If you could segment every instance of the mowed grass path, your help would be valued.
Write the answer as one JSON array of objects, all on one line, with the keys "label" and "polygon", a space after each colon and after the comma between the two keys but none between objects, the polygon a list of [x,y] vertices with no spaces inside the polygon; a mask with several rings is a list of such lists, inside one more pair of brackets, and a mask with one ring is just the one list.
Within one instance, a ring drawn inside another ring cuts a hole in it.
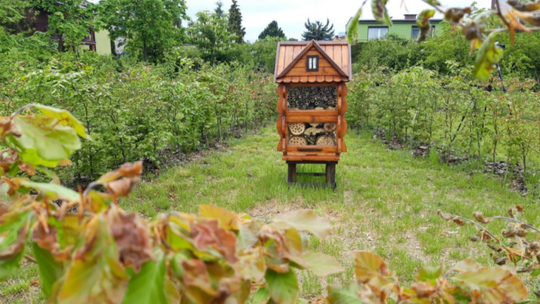
[{"label": "mowed grass path", "polygon": [[[414,279],[421,264],[452,266],[455,262],[470,257],[486,265],[493,265],[486,245],[468,241],[474,230],[471,226],[458,227],[452,223],[446,223],[437,214],[437,210],[472,217],[473,211],[480,211],[489,216],[506,214],[508,209],[520,203],[525,209],[526,221],[540,223],[538,205],[512,191],[498,179],[480,173],[467,174],[426,159],[415,159],[405,151],[389,151],[381,142],[371,139],[368,134],[360,135],[349,133],[346,138],[349,152],[343,154],[337,169],[337,189],[290,187],[286,185],[286,165],[275,148],[278,138],[273,128],[265,128],[261,133],[231,142],[229,147],[207,153],[202,157],[179,167],[173,168],[153,181],[144,183],[133,194],[130,200],[121,204],[128,210],[139,211],[143,216],[151,217],[158,213],[173,210],[196,213],[200,204],[213,204],[264,219],[270,219],[278,213],[301,208],[313,209],[321,216],[328,217],[335,227],[331,236],[324,240],[311,239],[310,248],[335,256],[347,270],[343,274],[330,277],[322,281],[303,273],[302,292],[307,298],[322,294],[325,283],[349,281],[353,278],[353,253],[359,250],[368,250],[381,255],[405,282]],[[312,166],[309,170],[325,168]]]}]

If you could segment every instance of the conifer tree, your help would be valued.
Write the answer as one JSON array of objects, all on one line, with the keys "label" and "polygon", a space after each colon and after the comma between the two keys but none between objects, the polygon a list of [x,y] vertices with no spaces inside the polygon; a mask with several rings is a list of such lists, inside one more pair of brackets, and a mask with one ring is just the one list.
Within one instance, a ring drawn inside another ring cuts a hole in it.
[{"label": "conifer tree", "polygon": [[282,29],[278,27],[278,25],[276,21],[272,21],[260,34],[258,38],[260,39],[264,39],[267,37],[287,38],[286,37],[286,36]]},{"label": "conifer tree", "polygon": [[232,4],[229,10],[229,32],[235,35],[236,35],[236,42],[239,43],[244,43],[245,29],[242,25],[242,15],[239,7],[237,3],[237,0],[232,0]]},{"label": "conifer tree", "polygon": [[303,41],[317,40],[321,41],[322,40],[331,40],[334,38],[334,34],[333,25],[330,25],[328,18],[325,26],[321,21],[316,21],[312,24],[309,19],[305,24],[306,31],[302,35]]}]

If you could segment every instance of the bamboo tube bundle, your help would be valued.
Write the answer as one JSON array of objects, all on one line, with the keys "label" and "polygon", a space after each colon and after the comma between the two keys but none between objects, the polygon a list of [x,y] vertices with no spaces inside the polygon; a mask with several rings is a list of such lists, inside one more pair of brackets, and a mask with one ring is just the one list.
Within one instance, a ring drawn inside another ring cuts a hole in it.
[{"label": "bamboo tube bundle", "polygon": [[325,123],[323,128],[324,128],[325,131],[329,133],[335,131],[337,127],[338,126],[334,123]]},{"label": "bamboo tube bundle", "polygon": [[311,110],[317,108],[327,109],[330,107],[336,107],[337,103],[337,87],[333,86],[325,86],[321,87],[313,86],[308,87],[289,87],[287,96],[288,104],[288,108],[297,108],[301,110]]},{"label": "bamboo tube bundle", "polygon": [[289,146],[306,146],[308,143],[306,139],[304,137],[300,136],[293,136],[289,138],[289,143],[288,141]]},{"label": "bamboo tube bundle", "polygon": [[291,134],[296,135],[302,135],[306,129],[306,127],[304,123],[289,123],[288,126],[291,133]]},{"label": "bamboo tube bundle", "polygon": [[318,146],[335,146],[335,141],[331,136],[327,135],[319,135],[321,136],[317,137],[316,144]]}]

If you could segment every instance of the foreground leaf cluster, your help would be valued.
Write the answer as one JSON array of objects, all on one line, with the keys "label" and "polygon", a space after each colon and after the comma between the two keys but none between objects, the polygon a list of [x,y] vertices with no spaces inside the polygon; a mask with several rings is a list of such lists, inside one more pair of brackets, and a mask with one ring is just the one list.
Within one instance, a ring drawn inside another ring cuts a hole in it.
[{"label": "foreground leaf cluster", "polygon": [[409,286],[400,285],[395,277],[395,273],[389,269],[383,259],[378,255],[367,252],[358,252],[355,257],[355,273],[357,282],[344,287],[340,286],[328,286],[328,304],[357,304],[402,303],[476,303],[497,304],[514,303],[525,300],[527,296],[527,289],[511,269],[500,267],[485,267],[469,259],[459,262],[445,274],[443,265],[436,267],[423,267],[417,276],[417,281]]},{"label": "foreground leaf cluster", "polygon": [[[508,216],[495,216],[489,217],[485,216],[480,212],[473,212],[474,220],[457,215],[444,213],[439,210],[439,216],[446,221],[452,222],[460,226],[467,225],[475,226],[476,234],[469,239],[473,242],[483,242],[490,250],[490,255],[493,261],[499,265],[510,265],[515,268],[520,273],[529,273],[532,279],[540,277],[540,240],[539,236],[540,230],[532,224],[526,222],[522,220],[524,209],[518,205],[508,211]],[[499,233],[496,233],[488,227],[491,222],[507,222],[506,228],[501,229]],[[540,289],[533,292],[540,298]]]},{"label": "foreground leaf cluster", "polygon": [[[497,70],[497,66],[503,55],[503,48],[496,44],[496,36],[502,32],[508,32],[513,44],[516,31],[529,33],[540,30],[540,16],[538,12],[540,8],[540,1],[528,1],[510,0],[506,1],[507,8],[503,14],[501,7],[502,1],[494,1],[496,10],[488,10],[474,11],[474,4],[470,7],[447,7],[437,0],[422,0],[433,8],[422,11],[417,18],[417,25],[421,32],[418,38],[419,42],[425,41],[431,28],[429,20],[434,17],[436,12],[444,15],[444,19],[456,27],[471,45],[471,53],[477,49],[474,69],[472,73],[477,80],[488,81],[492,72]],[[388,0],[372,0],[371,5],[371,10],[377,22],[387,25],[392,27],[392,22],[387,9]],[[348,41],[352,44],[357,35],[357,23],[361,16],[362,9],[366,2],[365,0],[358,12],[351,20],[348,27]],[[493,26],[489,20],[491,15],[496,15],[503,27]]]}]

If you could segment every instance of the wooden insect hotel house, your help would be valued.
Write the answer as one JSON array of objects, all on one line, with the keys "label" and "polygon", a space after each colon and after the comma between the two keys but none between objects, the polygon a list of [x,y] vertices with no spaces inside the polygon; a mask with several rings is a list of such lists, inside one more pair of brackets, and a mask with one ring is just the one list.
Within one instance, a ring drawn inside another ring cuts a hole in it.
[{"label": "wooden insect hotel house", "polygon": [[319,164],[326,164],[326,173],[311,173],[311,175],[326,175],[326,181],[325,186],[336,187],[335,175],[336,167],[342,153],[347,151],[344,137],[347,130],[347,125],[344,115],[347,110],[347,103],[345,99],[347,92],[346,82],[350,80],[352,75],[351,66],[350,46],[347,42],[339,41],[315,41],[295,42],[279,42],[277,52],[275,70],[275,82],[279,84],[277,90],[279,98],[277,106],[279,117],[276,125],[280,140],[277,150],[283,152],[283,159],[288,163],[288,170],[287,183],[293,183],[297,181],[297,165],[310,163]]}]

